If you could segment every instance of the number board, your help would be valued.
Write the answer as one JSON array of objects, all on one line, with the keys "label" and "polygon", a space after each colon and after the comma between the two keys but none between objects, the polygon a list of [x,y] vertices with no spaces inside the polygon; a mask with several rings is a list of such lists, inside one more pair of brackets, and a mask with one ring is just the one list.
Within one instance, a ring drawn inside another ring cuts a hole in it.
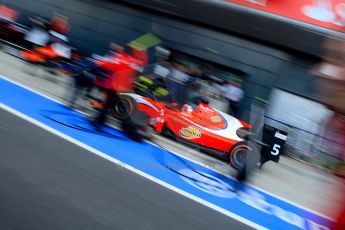
[{"label": "number board", "polygon": [[262,139],[263,137],[263,142],[269,146],[263,146],[261,152],[261,164],[263,164],[268,161],[271,160],[277,162],[279,161],[280,154],[282,153],[287,137],[287,132],[280,130],[269,125],[265,124],[263,130],[263,134]]}]

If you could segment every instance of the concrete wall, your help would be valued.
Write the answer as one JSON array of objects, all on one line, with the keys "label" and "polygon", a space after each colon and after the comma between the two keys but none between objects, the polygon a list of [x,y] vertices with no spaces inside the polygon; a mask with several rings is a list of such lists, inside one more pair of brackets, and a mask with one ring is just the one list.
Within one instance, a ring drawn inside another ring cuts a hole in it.
[{"label": "concrete wall", "polygon": [[114,3],[116,1],[94,0],[2,0],[8,5],[20,11],[21,16],[20,20],[25,23],[27,16],[37,14],[48,17],[55,11],[68,17],[71,25],[70,38],[73,44],[78,48],[86,52],[103,52],[110,41],[125,43],[146,33],[154,31],[164,41],[164,45],[179,51],[241,70],[249,74],[246,86],[246,99],[243,104],[243,108],[249,108],[250,101],[256,96],[268,98],[271,87],[279,87],[305,96],[312,97],[312,76],[308,73],[313,60],[305,60],[282,51],[226,34],[166,17],[156,15]]}]

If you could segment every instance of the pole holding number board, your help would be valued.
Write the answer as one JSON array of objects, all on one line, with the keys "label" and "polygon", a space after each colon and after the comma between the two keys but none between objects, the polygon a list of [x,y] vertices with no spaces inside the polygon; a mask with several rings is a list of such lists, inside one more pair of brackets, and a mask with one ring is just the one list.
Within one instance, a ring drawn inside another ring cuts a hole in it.
[{"label": "pole holding number board", "polygon": [[284,131],[280,130],[265,123],[265,106],[269,102],[260,97],[256,96],[254,101],[251,106],[250,123],[252,127],[251,128],[252,133],[256,134],[254,140],[260,147],[259,147],[261,155],[260,158],[260,167],[267,162],[271,160],[275,162],[279,162],[280,155],[284,148],[288,133]]}]

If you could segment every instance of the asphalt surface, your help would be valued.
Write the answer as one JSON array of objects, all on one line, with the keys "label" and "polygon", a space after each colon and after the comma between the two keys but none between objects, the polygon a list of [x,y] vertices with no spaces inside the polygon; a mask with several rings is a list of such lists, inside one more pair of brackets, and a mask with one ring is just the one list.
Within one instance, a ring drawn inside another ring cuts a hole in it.
[{"label": "asphalt surface", "polygon": [[0,188],[0,230],[52,229],[127,229],[189,229],[251,229],[250,227],[178,194],[95,155],[18,117],[0,109],[0,173],[1,177]]}]

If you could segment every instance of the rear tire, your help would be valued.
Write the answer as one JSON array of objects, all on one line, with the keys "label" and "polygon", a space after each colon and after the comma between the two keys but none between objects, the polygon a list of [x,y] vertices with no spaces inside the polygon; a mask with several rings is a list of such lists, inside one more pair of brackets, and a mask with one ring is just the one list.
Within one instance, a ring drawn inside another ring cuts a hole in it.
[{"label": "rear tire", "polygon": [[240,142],[235,145],[232,148],[229,153],[229,161],[232,167],[233,167],[238,170],[242,169],[244,166],[245,165],[248,152],[252,151],[252,150],[248,145],[246,142]]}]

